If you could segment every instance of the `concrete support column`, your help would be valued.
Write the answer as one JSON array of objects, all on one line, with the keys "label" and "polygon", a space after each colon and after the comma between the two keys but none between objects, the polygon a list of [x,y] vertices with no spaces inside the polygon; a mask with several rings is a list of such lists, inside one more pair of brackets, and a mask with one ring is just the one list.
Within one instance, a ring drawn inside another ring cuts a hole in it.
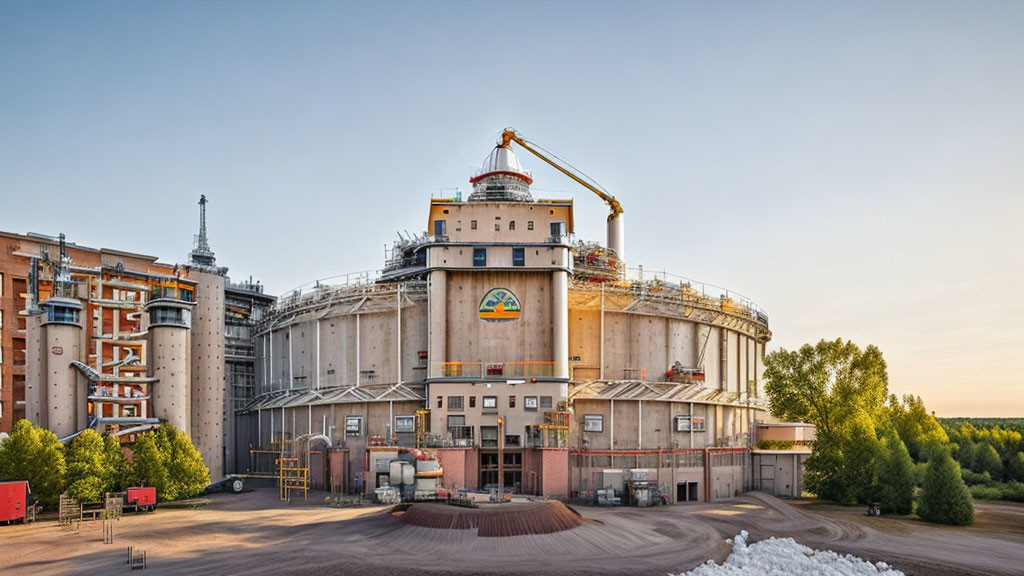
[{"label": "concrete support column", "polygon": [[685,340],[681,331],[688,329],[688,326],[676,320],[670,319],[666,319],[667,345],[667,360],[666,369],[670,368],[677,361],[681,362],[685,367],[692,367],[685,355]]},{"label": "concrete support column", "polygon": [[552,350],[554,365],[554,378],[569,378],[569,371],[568,314],[568,273],[563,270],[553,271],[552,284],[552,324],[553,328],[552,343]]},{"label": "concrete support column", "polygon": [[447,307],[447,273],[442,270],[435,270],[430,273],[428,293],[428,318],[429,326],[428,349],[429,364],[428,373],[431,378],[441,377],[443,373],[443,364],[447,359],[447,353],[446,346],[447,342],[446,333]]},{"label": "concrete support column", "polygon": [[45,331],[46,383],[45,390],[48,412],[48,426],[60,439],[78,431],[78,404],[87,402],[85,398],[78,398],[77,381],[77,371],[71,364],[71,360],[77,360],[78,351],[82,328],[78,325],[62,324],[44,324]]},{"label": "concrete support column", "polygon": [[150,365],[152,369],[152,376],[159,380],[151,386],[152,404],[155,417],[165,420],[180,431],[191,435],[191,381],[189,356],[190,352],[188,337],[189,329],[185,326],[158,325],[149,328]]}]

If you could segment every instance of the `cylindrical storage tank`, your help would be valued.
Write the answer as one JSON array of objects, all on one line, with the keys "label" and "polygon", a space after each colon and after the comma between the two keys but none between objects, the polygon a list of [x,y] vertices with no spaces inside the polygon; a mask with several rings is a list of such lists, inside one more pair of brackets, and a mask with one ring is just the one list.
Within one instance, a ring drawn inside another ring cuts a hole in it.
[{"label": "cylindrical storage tank", "polygon": [[47,408],[47,427],[60,438],[75,434],[80,426],[84,428],[88,423],[77,423],[78,401],[85,402],[85,398],[78,399],[76,387],[77,381],[77,370],[71,362],[78,359],[82,328],[80,321],[82,306],[77,300],[65,298],[50,298],[41,304],[45,315],[42,321],[44,336],[42,353],[45,358],[45,392],[46,398],[44,404]]},{"label": "cylindrical storage tank", "polygon": [[399,460],[394,460],[389,463],[389,484],[393,486],[399,486],[403,481],[402,471],[404,462]]},{"label": "cylindrical storage tank", "polygon": [[149,315],[148,329],[151,375],[158,380],[151,385],[153,415],[187,434],[190,433],[191,387],[189,353],[189,331],[191,324],[191,304],[175,299],[161,298],[147,302],[146,309]]},{"label": "cylindrical storage tank", "polygon": [[609,218],[607,222],[607,247],[615,252],[618,256],[620,260],[625,261],[624,250],[624,231],[623,214],[621,213]]}]

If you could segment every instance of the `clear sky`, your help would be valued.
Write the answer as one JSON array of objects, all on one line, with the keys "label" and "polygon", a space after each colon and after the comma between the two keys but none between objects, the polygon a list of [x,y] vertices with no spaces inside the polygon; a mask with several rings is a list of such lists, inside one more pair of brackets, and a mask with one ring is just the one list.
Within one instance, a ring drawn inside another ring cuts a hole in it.
[{"label": "clear sky", "polygon": [[[1024,2],[382,2],[367,6],[338,2],[29,2],[0,2],[0,230],[67,234],[75,242],[159,255],[163,261],[184,260],[197,227],[197,198],[207,194],[212,248],[235,279],[255,276],[274,294],[327,275],[379,268],[396,230],[424,231],[430,194],[466,184],[504,126],[512,126],[586,172],[619,198],[625,207],[628,263],[670,271],[742,292],[769,311],[776,349],[838,336],[881,347],[889,364],[891,391],[920,394],[939,415],[1024,416],[1024,35]],[[604,241],[604,204],[525,154],[520,159],[535,172],[535,196],[575,196],[579,237]]]}]

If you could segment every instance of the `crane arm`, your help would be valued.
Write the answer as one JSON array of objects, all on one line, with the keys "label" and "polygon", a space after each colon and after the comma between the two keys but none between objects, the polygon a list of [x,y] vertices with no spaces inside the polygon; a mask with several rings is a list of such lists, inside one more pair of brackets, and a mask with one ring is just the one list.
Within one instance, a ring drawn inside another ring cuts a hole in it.
[{"label": "crane arm", "polygon": [[502,134],[502,141],[501,146],[507,148],[511,142],[514,142],[584,187],[596,194],[610,207],[611,211],[607,220],[612,220],[618,217],[623,211],[621,204],[610,194],[594,186],[578,176],[573,172],[554,160],[552,160],[532,146],[515,132],[512,128],[506,128]]}]

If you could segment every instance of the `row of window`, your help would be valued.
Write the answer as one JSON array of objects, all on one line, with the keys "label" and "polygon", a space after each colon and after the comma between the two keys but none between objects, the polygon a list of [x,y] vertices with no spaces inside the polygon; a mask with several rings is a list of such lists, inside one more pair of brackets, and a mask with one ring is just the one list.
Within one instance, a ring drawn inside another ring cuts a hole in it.
[{"label": "row of window", "polygon": [[[553,237],[560,237],[565,235],[565,222],[550,222],[550,232]],[[434,236],[443,236],[447,235],[447,229],[446,220],[434,220]],[[508,230],[512,231],[516,231],[516,221],[508,221]],[[470,225],[470,230],[478,230],[477,220],[471,220]],[[534,221],[527,221],[527,230],[531,231],[534,230]],[[501,231],[501,222],[495,222],[494,227],[495,231]],[[456,231],[460,233],[461,229],[457,227]]]},{"label": "row of window", "polygon": [[[487,248],[473,248],[473,267],[487,267]],[[525,248],[513,248],[513,254],[512,263],[514,267],[525,267]]]},{"label": "row of window", "polygon": [[[551,409],[553,405],[553,396],[523,396],[523,407],[525,411],[535,411],[539,409]],[[460,411],[464,409],[464,396],[448,396],[447,403],[449,411]],[[497,396],[482,396],[482,409],[487,410],[493,410],[497,409]],[[515,408],[517,403],[517,397],[513,395],[508,397],[508,408]],[[475,408],[477,405],[477,396],[468,396],[468,402],[469,408]],[[437,396],[437,408],[444,408],[444,396]]]},{"label": "row of window", "polygon": [[[415,432],[415,415],[400,415],[395,417],[395,433],[411,433]],[[363,416],[347,416],[345,419],[345,431],[346,435],[363,435]]]},{"label": "row of window", "polygon": [[[701,432],[706,430],[705,425],[705,421],[704,417],[677,416],[674,419],[674,427],[676,432]],[[603,432],[603,415],[599,414],[584,414],[583,428],[584,432],[600,433]]]}]

